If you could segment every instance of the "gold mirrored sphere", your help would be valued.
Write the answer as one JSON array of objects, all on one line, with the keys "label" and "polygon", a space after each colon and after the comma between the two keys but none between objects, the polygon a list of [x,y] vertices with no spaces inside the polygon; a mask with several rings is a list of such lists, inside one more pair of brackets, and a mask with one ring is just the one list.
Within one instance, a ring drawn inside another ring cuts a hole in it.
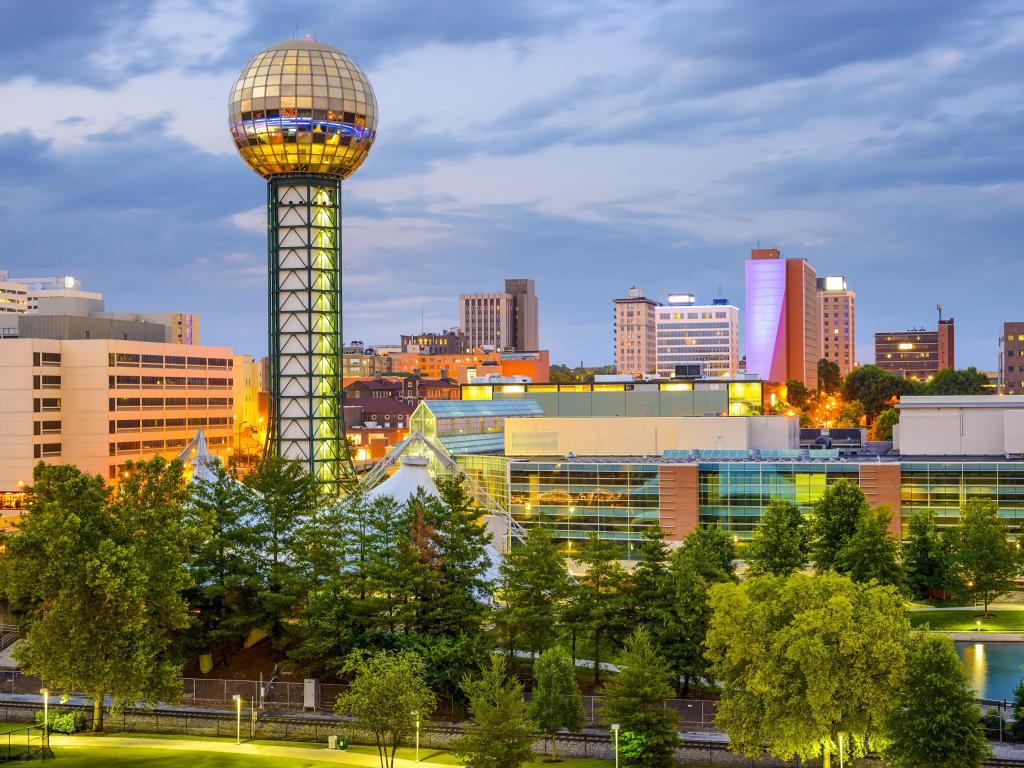
[{"label": "gold mirrored sphere", "polygon": [[229,104],[229,125],[234,142],[241,156],[252,169],[264,177],[283,174],[307,173],[347,178],[362,164],[370,150],[376,134],[377,106],[373,91],[364,73],[348,56],[331,46],[312,40],[291,40],[267,47],[256,55],[240,73],[232,89]]}]

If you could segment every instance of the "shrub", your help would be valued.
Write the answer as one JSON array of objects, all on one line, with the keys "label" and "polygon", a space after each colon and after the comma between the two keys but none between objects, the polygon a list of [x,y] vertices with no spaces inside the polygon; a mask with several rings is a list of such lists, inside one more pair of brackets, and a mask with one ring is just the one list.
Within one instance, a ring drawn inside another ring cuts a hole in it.
[{"label": "shrub", "polygon": [[[49,709],[49,732],[67,734],[73,734],[86,729],[86,717],[84,712],[64,709]],[[42,725],[44,721],[43,712],[36,712],[35,717],[36,725]]]}]

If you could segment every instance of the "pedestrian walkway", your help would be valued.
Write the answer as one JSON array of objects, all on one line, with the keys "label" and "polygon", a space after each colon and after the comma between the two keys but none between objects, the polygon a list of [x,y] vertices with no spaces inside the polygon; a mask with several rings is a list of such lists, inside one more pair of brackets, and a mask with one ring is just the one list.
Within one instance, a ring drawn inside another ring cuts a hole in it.
[{"label": "pedestrian walkway", "polygon": [[[96,737],[85,735],[66,736],[53,734],[51,738],[51,748],[95,748],[108,749],[115,747],[148,748],[188,752],[196,751],[255,755],[269,757],[283,757],[349,765],[361,768],[379,768],[380,762],[377,755],[321,748],[246,743],[238,744],[222,741],[182,739],[160,739],[141,737],[107,736]],[[453,768],[450,764],[395,758],[395,768],[422,768],[426,766],[441,766]],[[423,750],[428,754],[433,750]]]}]

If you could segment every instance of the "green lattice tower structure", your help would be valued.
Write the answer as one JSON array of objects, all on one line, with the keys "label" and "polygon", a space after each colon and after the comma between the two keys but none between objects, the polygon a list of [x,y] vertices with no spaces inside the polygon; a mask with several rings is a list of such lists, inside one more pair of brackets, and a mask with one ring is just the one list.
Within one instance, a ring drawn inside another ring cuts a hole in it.
[{"label": "green lattice tower structure", "polygon": [[338,494],[346,475],[354,475],[344,428],[342,313],[341,184],[364,161],[375,138],[377,114],[374,94],[364,74],[350,58],[333,47],[309,39],[288,41],[264,49],[251,60],[236,80],[230,100],[230,127],[237,149],[252,169],[267,179],[270,394],[272,399],[269,447],[283,458],[301,460],[325,493]]}]

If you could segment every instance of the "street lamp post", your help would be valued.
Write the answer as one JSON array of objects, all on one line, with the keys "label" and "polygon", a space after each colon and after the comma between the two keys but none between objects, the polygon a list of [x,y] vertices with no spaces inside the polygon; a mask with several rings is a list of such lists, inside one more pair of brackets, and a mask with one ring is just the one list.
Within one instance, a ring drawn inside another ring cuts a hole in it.
[{"label": "street lamp post", "polygon": [[842,732],[838,732],[839,746],[839,760],[840,768],[843,768],[844,762],[844,754],[843,743],[845,734]]},{"label": "street lamp post", "polygon": [[40,691],[43,697],[44,711],[44,733],[48,733],[48,697],[49,693],[48,688],[43,687]]},{"label": "street lamp post", "polygon": [[241,744],[240,735],[240,730],[242,699],[239,694],[235,694],[233,697],[236,707],[236,744]]},{"label": "street lamp post", "polygon": [[613,723],[611,727],[614,734],[614,746],[615,768],[619,768],[619,750],[618,746],[620,725],[617,723]]},{"label": "street lamp post", "polygon": [[420,762],[419,748],[420,738],[420,719],[418,711],[414,711],[413,714],[415,718],[415,761]]}]

